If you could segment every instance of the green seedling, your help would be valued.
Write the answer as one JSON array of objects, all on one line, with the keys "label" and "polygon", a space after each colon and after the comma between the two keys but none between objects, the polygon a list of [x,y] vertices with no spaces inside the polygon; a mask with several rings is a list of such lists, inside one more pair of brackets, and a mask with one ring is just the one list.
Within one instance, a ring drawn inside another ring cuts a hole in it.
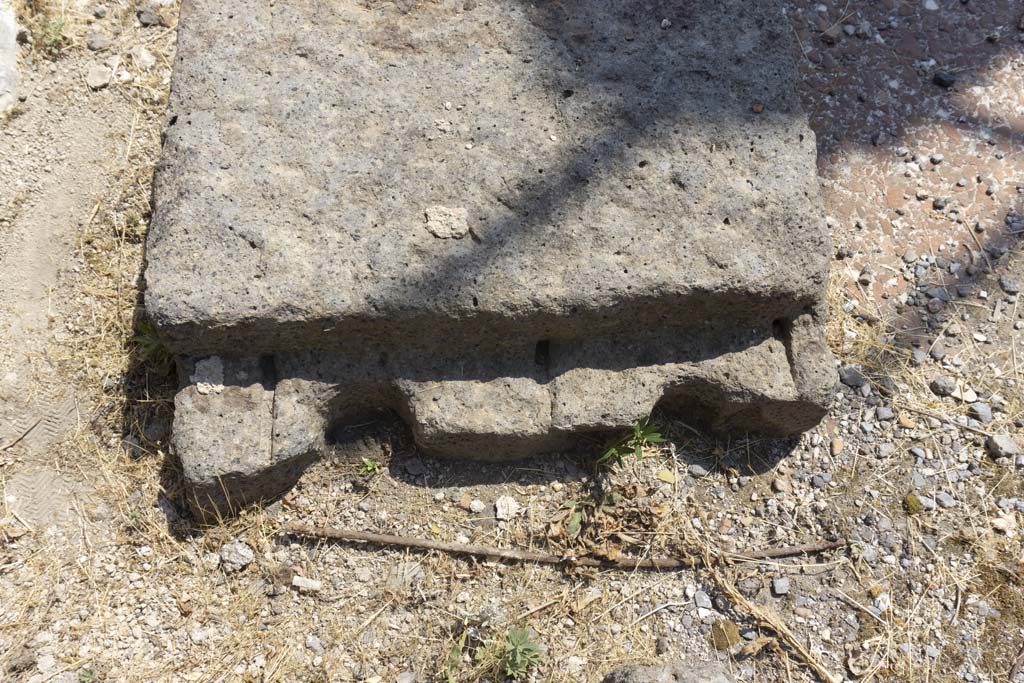
[{"label": "green seedling", "polygon": [[633,431],[609,446],[597,460],[598,464],[613,466],[621,466],[625,463],[625,459],[631,456],[635,457],[638,461],[644,458],[644,449],[654,444],[666,442],[655,425],[650,424],[650,418],[644,418],[633,425]]}]

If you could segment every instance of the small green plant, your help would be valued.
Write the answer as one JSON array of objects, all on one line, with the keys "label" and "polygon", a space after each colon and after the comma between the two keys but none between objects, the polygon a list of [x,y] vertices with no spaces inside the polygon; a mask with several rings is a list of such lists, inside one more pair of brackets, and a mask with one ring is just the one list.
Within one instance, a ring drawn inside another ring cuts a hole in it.
[{"label": "small green plant", "polygon": [[597,460],[598,464],[613,466],[622,466],[626,458],[632,455],[638,460],[642,460],[645,448],[653,444],[666,442],[655,425],[650,424],[650,417],[641,420],[633,425],[633,431],[609,446]]},{"label": "small green plant", "polygon": [[126,529],[130,532],[138,533],[144,531],[145,527],[145,520],[141,511],[136,509],[133,509],[127,514],[125,522]]},{"label": "small green plant", "polygon": [[520,680],[525,677],[531,667],[537,666],[542,662],[543,654],[539,645],[532,640],[528,630],[524,628],[513,627],[507,633],[504,640],[500,657],[501,667],[506,676],[513,680]]},{"label": "small green plant", "polygon": [[78,671],[78,679],[79,683],[95,683],[99,680],[97,672],[93,669],[89,668],[83,668]]},{"label": "small green plant", "polygon": [[375,460],[369,458],[363,457],[358,471],[359,475],[365,477],[370,477],[380,473],[380,463]]},{"label": "small green plant", "polygon": [[52,18],[43,25],[40,38],[41,44],[46,55],[51,59],[55,59],[60,56],[66,41],[66,37],[64,31],[66,23],[63,18]]},{"label": "small green plant", "polygon": [[543,660],[543,649],[532,640],[529,631],[525,628],[512,627],[504,635],[492,634],[493,624],[486,614],[464,617],[456,625],[452,634],[452,644],[445,658],[442,673],[444,680],[448,683],[459,683],[463,681],[495,680],[520,681],[529,673],[530,669],[541,664]]},{"label": "small green plant", "polygon": [[489,641],[486,637],[486,633],[490,626],[490,621],[487,615],[470,615],[459,620],[454,627],[452,644],[445,659],[443,671],[446,683],[458,683],[463,672],[464,656],[468,654],[469,659],[479,664],[481,660],[485,659]]},{"label": "small green plant", "polygon": [[148,227],[145,221],[134,211],[128,211],[125,217],[125,222],[124,237],[133,243],[139,243],[144,239]]},{"label": "small green plant", "polygon": [[141,319],[136,324],[135,333],[131,339],[138,358],[152,374],[161,377],[169,375],[174,366],[174,358],[160,340],[153,325],[145,319]]}]

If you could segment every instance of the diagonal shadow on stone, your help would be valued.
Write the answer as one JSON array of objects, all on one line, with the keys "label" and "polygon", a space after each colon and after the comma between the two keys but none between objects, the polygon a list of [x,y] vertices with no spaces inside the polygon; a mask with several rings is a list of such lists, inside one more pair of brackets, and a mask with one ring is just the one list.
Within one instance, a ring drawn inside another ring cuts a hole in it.
[{"label": "diagonal shadow on stone", "polygon": [[[146,309],[182,363],[184,388],[177,403],[175,439],[188,479],[222,489],[224,476],[303,464],[322,451],[327,425],[371,408],[394,407],[409,422],[420,446],[432,453],[496,459],[567,447],[578,434],[620,428],[649,413],[656,403],[693,412],[714,429],[789,434],[813,426],[823,413],[835,376],[821,330],[822,296],[830,254],[814,174],[814,141],[799,109],[787,28],[777,4],[668,0],[643,7],[601,0],[548,3],[506,2],[230,4],[198,0],[183,7],[170,122],[154,189],[155,213],[148,244]],[[233,405],[266,405],[268,436],[257,449]],[[201,393],[195,362],[208,355],[224,356],[223,390]],[[239,31],[226,39],[217,28],[230,13]],[[230,453],[244,441],[249,449],[245,464]]]}]

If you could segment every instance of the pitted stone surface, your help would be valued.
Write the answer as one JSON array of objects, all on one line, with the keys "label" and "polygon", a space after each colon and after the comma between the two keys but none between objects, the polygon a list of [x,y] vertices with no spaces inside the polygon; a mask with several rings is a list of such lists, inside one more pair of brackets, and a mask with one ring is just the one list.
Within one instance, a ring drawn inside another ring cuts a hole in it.
[{"label": "pitted stone surface", "polygon": [[18,71],[17,66],[17,45],[16,41],[17,25],[13,8],[10,0],[0,0],[0,118],[17,104]]},{"label": "pitted stone surface", "polygon": [[[665,0],[638,6],[614,0],[265,3],[184,2],[169,119],[148,246],[146,309],[172,350],[202,369],[224,367],[224,387],[186,375],[177,401],[176,444],[192,483],[217,506],[215,480],[241,482],[226,493],[244,501],[269,494],[260,471],[293,469],[322,452],[327,426],[371,409],[396,409],[410,424],[420,446],[441,455],[502,459],[570,446],[581,432],[605,431],[631,424],[659,403],[689,411],[714,429],[790,434],[812,426],[822,415],[836,375],[822,335],[822,300],[830,249],[817,194],[814,141],[795,98],[791,34],[775,2]],[[229,417],[230,409],[247,404],[266,418],[271,435],[257,447],[246,423],[264,417]],[[253,364],[269,375],[262,384],[234,384],[229,369]]]}]

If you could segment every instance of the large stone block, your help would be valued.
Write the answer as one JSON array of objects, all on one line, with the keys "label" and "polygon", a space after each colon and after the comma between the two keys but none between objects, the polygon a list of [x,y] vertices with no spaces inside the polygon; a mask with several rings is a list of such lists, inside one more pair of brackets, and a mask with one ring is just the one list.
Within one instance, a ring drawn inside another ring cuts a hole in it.
[{"label": "large stone block", "polygon": [[818,196],[814,139],[798,106],[790,31],[776,1],[678,0],[632,3],[615,0],[438,0],[431,2],[186,0],[182,7],[169,122],[154,185],[155,212],[147,245],[146,309],[167,343],[183,360],[257,365],[274,376],[259,398],[245,381],[215,396],[218,407],[256,405],[261,415],[211,422],[188,379],[176,405],[175,432],[193,434],[195,424],[239,432],[249,421],[273,432],[258,454],[239,460],[231,449],[257,447],[224,437],[175,438],[186,471],[221,476],[228,496],[242,503],[288,486],[289,476],[268,482],[259,472],[293,472],[323,449],[328,426],[376,408],[403,414],[423,449],[441,455],[496,459],[566,448],[581,434],[621,428],[650,413],[655,404],[687,412],[713,430],[793,434],[821,418],[836,376],[823,337],[823,296],[830,250]]}]

